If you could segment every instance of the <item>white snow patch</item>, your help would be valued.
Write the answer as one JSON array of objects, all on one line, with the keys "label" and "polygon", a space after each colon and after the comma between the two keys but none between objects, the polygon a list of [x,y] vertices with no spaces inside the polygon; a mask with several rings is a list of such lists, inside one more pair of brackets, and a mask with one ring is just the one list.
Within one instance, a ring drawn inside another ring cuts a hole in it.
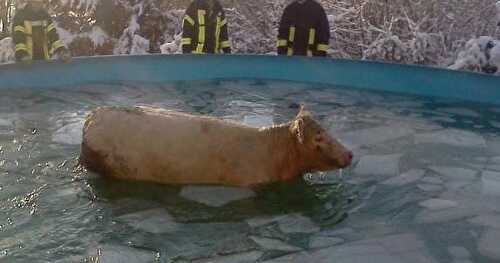
[{"label": "white snow patch", "polygon": [[220,207],[225,205],[231,202],[238,200],[250,198],[255,196],[255,192],[247,188],[226,187],[220,186],[185,186],[181,191],[180,196],[187,199],[210,206],[215,207]]}]

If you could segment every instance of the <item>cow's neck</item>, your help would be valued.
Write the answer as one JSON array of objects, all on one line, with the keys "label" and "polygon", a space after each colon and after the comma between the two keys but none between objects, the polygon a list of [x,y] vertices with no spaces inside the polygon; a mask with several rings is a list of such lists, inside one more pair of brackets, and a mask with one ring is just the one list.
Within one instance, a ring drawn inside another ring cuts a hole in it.
[{"label": "cow's neck", "polygon": [[286,180],[291,179],[303,173],[304,171],[304,165],[301,157],[300,156],[298,139],[290,132],[290,127],[291,123],[286,123],[265,128],[260,130],[266,143],[268,146],[268,150],[273,175],[278,180]]}]

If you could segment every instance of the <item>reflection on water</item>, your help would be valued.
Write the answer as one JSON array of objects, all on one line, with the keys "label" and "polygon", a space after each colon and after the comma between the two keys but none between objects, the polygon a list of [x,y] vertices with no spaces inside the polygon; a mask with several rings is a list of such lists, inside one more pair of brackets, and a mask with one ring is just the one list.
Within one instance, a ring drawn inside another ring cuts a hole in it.
[{"label": "reflection on water", "polygon": [[[498,108],[393,94],[367,92],[301,83],[233,80],[229,81],[189,82],[158,84],[131,83],[86,85],[62,90],[0,90],[0,262],[78,262],[83,260],[105,262],[330,262],[333,258],[339,262],[492,262],[500,260],[498,245],[500,238],[500,140]],[[296,103],[304,102],[328,130],[355,152],[354,167],[341,171],[309,175],[296,181],[265,186],[255,190],[198,186],[178,187],[111,180],[76,169],[83,122],[87,113],[97,106],[110,105],[128,106],[140,104],[154,105],[186,112],[206,114],[240,122],[255,127],[288,121],[296,114]]]}]

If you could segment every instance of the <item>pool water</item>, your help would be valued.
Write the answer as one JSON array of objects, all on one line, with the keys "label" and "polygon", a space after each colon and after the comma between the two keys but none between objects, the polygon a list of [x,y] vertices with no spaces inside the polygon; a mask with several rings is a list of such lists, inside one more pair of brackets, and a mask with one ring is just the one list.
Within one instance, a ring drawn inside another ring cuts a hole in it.
[{"label": "pool water", "polygon": [[[500,148],[500,107],[473,104],[450,100],[380,93],[306,83],[253,80],[228,80],[153,84],[139,83],[92,84],[58,89],[0,89],[0,262],[307,262],[500,262]],[[298,112],[294,105],[304,101],[308,108],[331,133],[355,153],[353,166],[342,171],[307,175],[293,182],[270,185],[255,190],[201,186],[176,187],[105,179],[77,167],[81,131],[86,114],[99,105],[153,105],[187,112],[211,115],[257,127],[288,121]]]}]

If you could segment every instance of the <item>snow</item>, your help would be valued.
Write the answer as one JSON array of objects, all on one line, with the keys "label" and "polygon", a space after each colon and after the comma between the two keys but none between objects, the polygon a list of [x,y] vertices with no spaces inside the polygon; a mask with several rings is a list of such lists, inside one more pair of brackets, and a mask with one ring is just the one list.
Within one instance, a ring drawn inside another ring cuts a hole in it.
[{"label": "snow", "polygon": [[472,132],[462,130],[452,129],[447,129],[443,130],[427,133],[419,134],[415,136],[415,144],[445,144],[453,146],[464,147],[486,147],[486,141],[482,136]]},{"label": "snow", "polygon": [[118,221],[123,222],[136,229],[144,231],[150,233],[158,234],[175,232],[180,228],[180,224],[176,223],[174,219],[168,212],[163,209],[155,209],[151,210],[143,211],[131,214],[124,215],[117,218]]},{"label": "snow", "polygon": [[354,173],[358,175],[365,176],[375,175],[390,176],[396,176],[399,172],[399,160],[401,156],[400,154],[392,154],[390,155],[372,155],[362,156],[359,162],[354,169]]},{"label": "snow", "polygon": [[492,37],[488,36],[481,36],[481,37],[474,39],[469,40],[466,45],[464,50],[459,53],[457,59],[454,64],[448,68],[456,70],[461,69],[467,69],[475,71],[485,71],[485,68],[493,66],[496,67],[496,72],[499,73],[500,71],[500,41],[496,40]]},{"label": "snow", "polygon": [[481,237],[478,243],[478,249],[481,255],[485,256],[491,259],[498,260],[500,260],[500,249],[498,249],[498,242],[500,239],[500,230],[496,229],[488,229]]},{"label": "snow", "polygon": [[419,203],[419,205],[428,209],[433,210],[441,210],[456,207],[458,204],[456,202],[448,200],[438,199],[430,199]]},{"label": "snow", "polygon": [[394,186],[401,186],[412,183],[419,180],[424,176],[425,172],[424,170],[416,169],[415,169],[404,173],[400,175],[387,180],[383,182],[382,183],[382,184]]},{"label": "snow", "polygon": [[15,60],[14,53],[14,49],[13,45],[12,38],[8,37],[7,38],[1,39],[0,42],[0,64],[3,63],[13,62]]},{"label": "snow", "polygon": [[252,190],[245,188],[228,187],[216,186],[185,186],[181,191],[180,196],[187,199],[213,207],[220,207],[234,201],[250,198],[255,196],[255,194]]},{"label": "snow", "polygon": [[301,248],[287,244],[280,240],[268,238],[253,236],[248,237],[252,240],[262,248],[266,250],[273,250],[291,252],[302,250]]}]

